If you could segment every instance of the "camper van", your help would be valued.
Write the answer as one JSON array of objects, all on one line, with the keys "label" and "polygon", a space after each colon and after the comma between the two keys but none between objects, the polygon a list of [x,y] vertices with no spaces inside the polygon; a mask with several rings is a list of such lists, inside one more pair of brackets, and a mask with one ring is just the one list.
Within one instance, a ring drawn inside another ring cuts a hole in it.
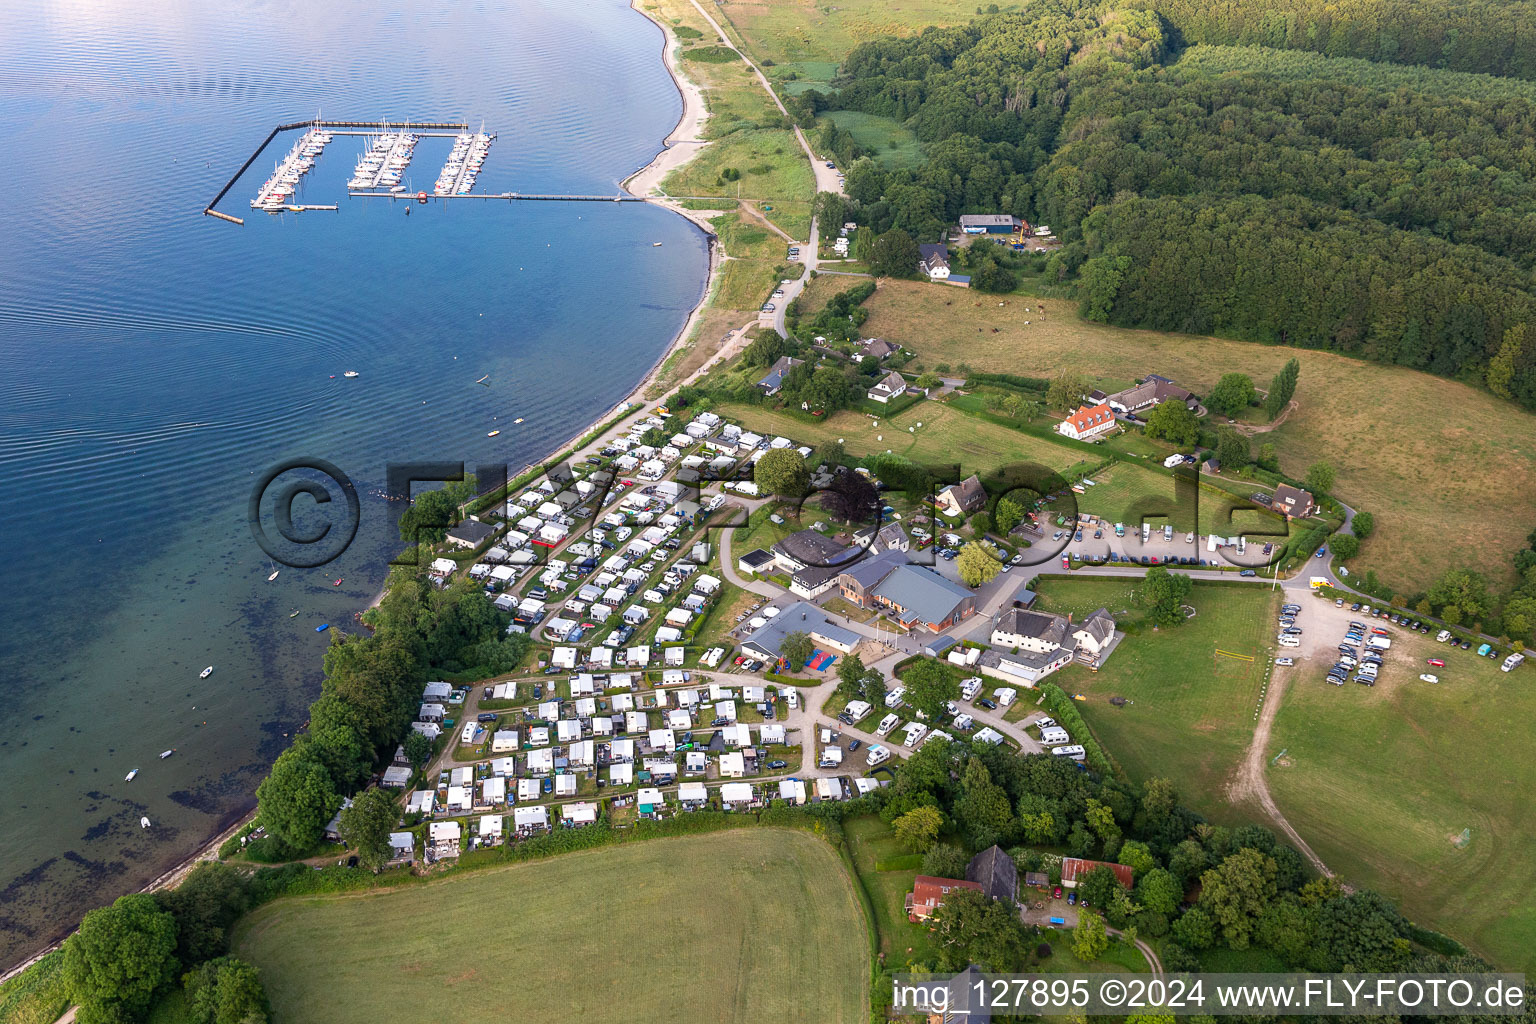
[{"label": "camper van", "polygon": [[1067,757],[1077,761],[1081,761],[1085,760],[1085,751],[1083,746],[1075,744],[1053,747],[1050,752],[1053,756]]}]

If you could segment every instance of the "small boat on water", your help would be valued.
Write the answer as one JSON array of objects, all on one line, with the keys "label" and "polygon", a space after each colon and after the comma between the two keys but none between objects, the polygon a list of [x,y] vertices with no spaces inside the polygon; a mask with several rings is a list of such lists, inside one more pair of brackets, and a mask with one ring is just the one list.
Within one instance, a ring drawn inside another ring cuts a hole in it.
[{"label": "small boat on water", "polygon": [[211,675],[214,670],[214,666],[210,665],[200,672],[199,677],[205,679]]},{"label": "small boat on water", "polygon": [[514,424],[520,424],[524,422],[523,418],[518,418],[514,420]]},{"label": "small boat on water", "polygon": [[485,375],[474,383],[479,384],[485,383],[489,379],[489,375]]},{"label": "small boat on water", "polygon": [[125,777],[125,782],[132,782],[138,773],[139,769],[136,768],[131,770]]},{"label": "small boat on water", "polygon": [[653,242],[653,247],[661,247],[663,243],[658,241],[659,242]]},{"label": "small boat on water", "polygon": [[495,430],[488,432],[487,437],[494,438],[500,434],[500,430]]},{"label": "small boat on water", "polygon": [[268,582],[273,582],[278,576],[281,570],[276,570],[271,573],[267,579]]},{"label": "small boat on water", "polygon": [[324,632],[329,628],[329,624],[322,624],[317,626],[315,632]]},{"label": "small boat on water", "polygon": [[168,758],[174,754],[175,750],[173,748],[164,751],[159,754],[159,758],[164,759]]},{"label": "small boat on water", "polygon": [[289,614],[289,619],[296,617],[300,614],[300,610],[295,610]]},{"label": "small boat on water", "polygon": [[359,372],[354,370],[348,370],[344,372],[343,376],[348,379],[355,378],[359,376]]},{"label": "small boat on water", "polygon": [[141,816],[141,828],[148,829],[151,827],[151,820],[146,816]]},{"label": "small boat on water", "polygon": [[333,586],[339,586],[343,583],[343,578],[338,578],[333,584]]}]

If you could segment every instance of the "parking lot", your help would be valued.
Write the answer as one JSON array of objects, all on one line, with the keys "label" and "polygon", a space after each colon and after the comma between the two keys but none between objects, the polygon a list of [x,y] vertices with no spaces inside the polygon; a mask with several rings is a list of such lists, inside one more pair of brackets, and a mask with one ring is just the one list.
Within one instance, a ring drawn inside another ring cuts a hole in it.
[{"label": "parking lot", "polygon": [[[1382,660],[1375,684],[1376,688],[1401,684],[1431,685],[1420,680],[1420,674],[1435,674],[1443,683],[1456,672],[1457,664],[1477,657],[1475,649],[1461,650],[1448,643],[1436,643],[1439,628],[1431,625],[1427,634],[1373,615],[1367,616],[1363,608],[1352,610],[1353,601],[1337,606],[1334,600],[1309,595],[1292,602],[1301,606],[1295,625],[1303,629],[1298,648],[1277,648],[1277,657],[1293,657],[1296,666],[1275,670],[1295,673],[1293,677],[1304,684],[1328,685],[1325,674],[1340,658],[1338,647],[1343,642],[1351,621],[1363,623],[1367,641],[1373,628],[1382,628],[1392,643],[1390,649],[1378,652]],[[1445,660],[1446,668],[1434,667],[1427,664],[1429,657]],[[1354,686],[1355,672],[1351,671],[1344,687]],[[1364,655],[1366,642],[1352,644]],[[1391,614],[1397,614],[1398,609],[1386,609]],[[1409,612],[1409,621],[1418,618]]]}]

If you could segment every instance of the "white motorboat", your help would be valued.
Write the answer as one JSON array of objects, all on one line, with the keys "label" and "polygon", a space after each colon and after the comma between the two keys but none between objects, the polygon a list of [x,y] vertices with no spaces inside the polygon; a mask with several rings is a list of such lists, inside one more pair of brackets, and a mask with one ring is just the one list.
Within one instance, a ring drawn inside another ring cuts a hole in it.
[{"label": "white motorboat", "polygon": [[205,679],[211,675],[214,670],[214,666],[210,665],[200,672],[199,677]]},{"label": "white motorboat", "polygon": [[142,829],[149,829],[151,825],[150,819],[146,816],[141,816],[140,824]]},{"label": "white motorboat", "polygon": [[159,758],[164,759],[168,758],[174,754],[175,750],[173,748],[164,751],[159,754]]},{"label": "white motorboat", "polygon": [[129,771],[125,777],[125,782],[132,782],[140,770],[136,768]]}]

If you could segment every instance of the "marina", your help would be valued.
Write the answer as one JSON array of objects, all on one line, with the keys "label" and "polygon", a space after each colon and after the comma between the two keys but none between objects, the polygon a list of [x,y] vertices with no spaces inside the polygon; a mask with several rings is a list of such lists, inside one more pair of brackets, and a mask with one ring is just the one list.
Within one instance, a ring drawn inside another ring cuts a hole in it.
[{"label": "marina", "polygon": [[404,131],[381,134],[373,138],[367,150],[359,160],[353,175],[347,186],[349,191],[369,189],[385,189],[391,192],[404,192],[406,187],[401,182],[419,138],[416,134]]},{"label": "marina", "polygon": [[455,140],[453,146],[434,187],[435,194],[440,195],[454,194],[461,195],[471,191],[495,135],[486,133],[483,128],[477,134],[461,133]]},{"label": "marina", "polygon": [[316,127],[312,127],[304,133],[289,152],[275,168],[272,176],[261,186],[255,199],[251,201],[251,207],[269,212],[279,212],[289,205],[289,200],[296,192],[303,177],[312,167],[332,138],[332,134]]}]

